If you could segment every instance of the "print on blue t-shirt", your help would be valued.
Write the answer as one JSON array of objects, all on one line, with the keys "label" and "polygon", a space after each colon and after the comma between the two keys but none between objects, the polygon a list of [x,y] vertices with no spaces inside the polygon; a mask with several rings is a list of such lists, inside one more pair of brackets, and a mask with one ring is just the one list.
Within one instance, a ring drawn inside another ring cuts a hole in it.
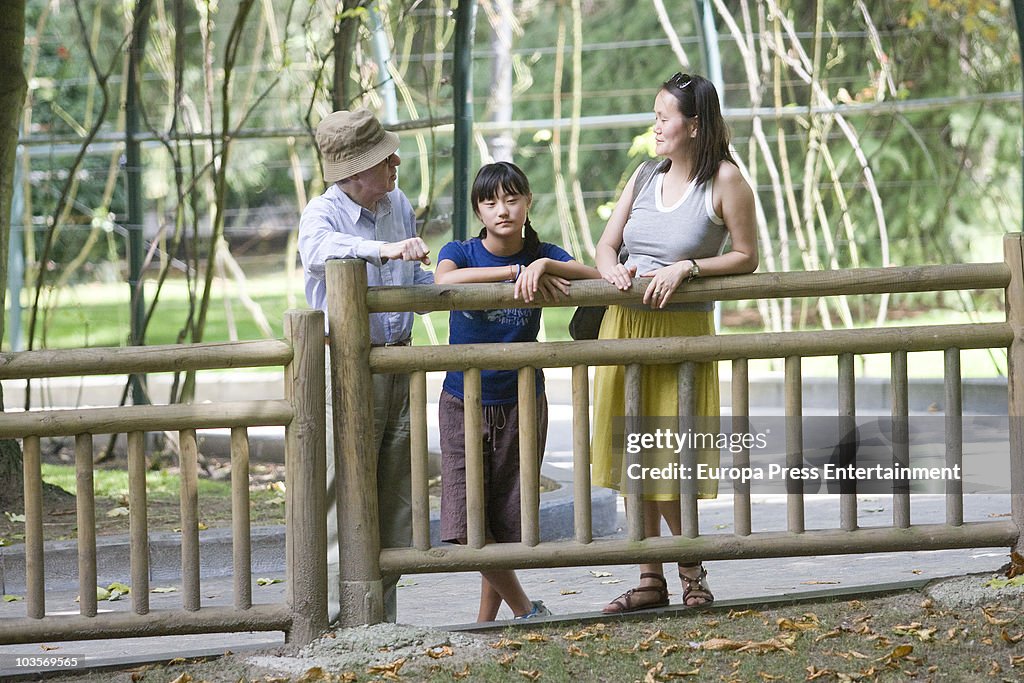
[{"label": "print on blue t-shirt", "polygon": [[[487,343],[507,343],[536,341],[540,326],[541,309],[496,309],[476,311],[451,311],[448,336],[450,344]],[[442,247],[437,261],[450,260],[459,268],[478,267],[506,267],[510,265],[527,266],[537,259],[546,258],[564,262],[574,260],[565,250],[553,244],[541,243],[537,254],[532,257],[523,251],[511,256],[498,256],[489,252],[478,237],[463,242],[453,241]],[[518,374],[512,370],[485,370],[481,370],[482,401],[485,406],[518,402]],[[464,395],[462,372],[448,372],[443,385],[445,392],[462,399]],[[537,370],[537,392],[543,391],[543,374]]]}]

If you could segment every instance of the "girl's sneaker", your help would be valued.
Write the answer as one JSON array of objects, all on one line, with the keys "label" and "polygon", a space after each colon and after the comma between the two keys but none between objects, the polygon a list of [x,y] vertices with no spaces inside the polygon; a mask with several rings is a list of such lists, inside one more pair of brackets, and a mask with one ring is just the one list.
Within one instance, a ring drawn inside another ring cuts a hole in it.
[{"label": "girl's sneaker", "polygon": [[514,617],[515,620],[520,620],[546,616],[552,616],[550,610],[544,605],[543,601],[537,600],[531,602],[532,608],[530,612],[524,615]]}]

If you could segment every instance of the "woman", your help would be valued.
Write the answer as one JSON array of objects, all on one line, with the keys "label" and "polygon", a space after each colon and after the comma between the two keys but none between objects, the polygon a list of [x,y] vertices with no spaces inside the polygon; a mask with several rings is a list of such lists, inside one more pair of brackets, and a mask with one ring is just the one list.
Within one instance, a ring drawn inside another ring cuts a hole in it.
[{"label": "woman", "polygon": [[[703,77],[676,73],[662,85],[655,99],[655,151],[662,159],[651,179],[639,182],[636,171],[627,184],[597,246],[596,264],[603,278],[621,290],[629,289],[635,275],[652,278],[643,295],[643,306],[609,306],[601,325],[600,339],[713,335],[712,304],[668,304],[670,297],[685,283],[696,278],[754,272],[758,263],[753,195],[729,152],[729,133],[721,113],[718,95],[712,83]],[[624,367],[598,367],[595,379],[593,477],[595,484],[622,489],[622,435],[613,443],[613,419],[624,416]],[[681,534],[678,480],[643,481],[641,500],[646,537],[659,537],[664,519],[673,535]],[[678,415],[677,367],[643,365],[641,416],[673,418]],[[641,583],[604,607],[604,613],[619,613],[668,605],[668,590],[661,563],[641,565]],[[719,408],[717,365],[707,362],[696,367],[696,415],[717,419]],[[702,564],[678,565],[685,607],[713,602]],[[657,467],[677,460],[675,451],[643,452],[641,465]],[[717,495],[717,481],[698,481],[698,497],[713,498]],[[698,462],[717,466],[719,453],[714,450],[699,450]],[[624,265],[617,256],[624,245],[629,255]]]}]

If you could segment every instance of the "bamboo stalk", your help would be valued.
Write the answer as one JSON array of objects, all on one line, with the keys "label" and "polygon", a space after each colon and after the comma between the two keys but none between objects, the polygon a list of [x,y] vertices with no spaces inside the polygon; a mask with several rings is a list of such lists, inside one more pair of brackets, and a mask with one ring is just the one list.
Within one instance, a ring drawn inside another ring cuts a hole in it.
[{"label": "bamboo stalk", "polygon": [[149,563],[148,518],[146,485],[145,432],[134,431],[127,434],[128,450],[129,515],[130,537],[130,564],[133,610],[136,614],[143,615],[149,613]]},{"label": "bamboo stalk", "polygon": [[590,462],[591,458],[590,444],[589,383],[588,368],[584,365],[575,365],[572,369],[573,439],[573,503],[575,538],[578,543],[586,544],[593,540]]},{"label": "bamboo stalk", "polygon": [[531,366],[519,369],[518,380],[520,483],[521,528],[522,544],[535,547],[540,541],[539,516],[540,488],[540,454],[538,454],[538,409],[535,377],[537,372]]},{"label": "bamboo stalk", "polygon": [[[1006,323],[948,325],[804,332],[713,335],[702,337],[674,337],[557,342],[528,342],[512,344],[471,344],[452,346],[374,348],[370,354],[370,366],[374,373],[405,373],[421,370],[463,371],[471,367],[485,367],[491,369],[514,369],[527,365],[537,368],[610,365],[621,365],[624,357],[641,364],[669,364],[688,360],[702,362],[718,360],[823,356],[890,352],[898,350],[910,352],[940,350],[956,345],[960,349],[1006,347],[1013,341],[1012,328]],[[0,437],[7,431],[3,426],[7,416],[0,416]]]}]

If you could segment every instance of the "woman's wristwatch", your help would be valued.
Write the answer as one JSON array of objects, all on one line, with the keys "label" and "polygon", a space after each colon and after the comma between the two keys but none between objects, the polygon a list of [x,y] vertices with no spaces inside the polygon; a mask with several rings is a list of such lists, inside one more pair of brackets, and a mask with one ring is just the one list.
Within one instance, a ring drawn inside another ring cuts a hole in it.
[{"label": "woman's wristwatch", "polygon": [[690,258],[692,259],[688,259],[691,265],[687,281],[692,280],[700,276],[700,268],[695,259]]}]

